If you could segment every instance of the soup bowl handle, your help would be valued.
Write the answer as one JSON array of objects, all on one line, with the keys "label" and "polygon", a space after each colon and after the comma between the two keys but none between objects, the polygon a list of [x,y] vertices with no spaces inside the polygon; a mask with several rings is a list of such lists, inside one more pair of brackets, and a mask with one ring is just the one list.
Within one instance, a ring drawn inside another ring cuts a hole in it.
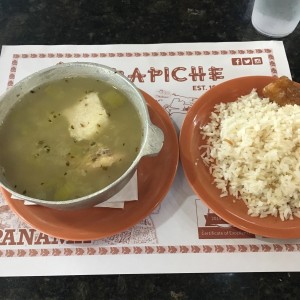
[{"label": "soup bowl handle", "polygon": [[158,154],[161,150],[163,146],[164,140],[164,134],[162,130],[158,127],[152,124],[149,124],[148,127],[148,136],[147,143],[144,148],[142,152],[142,156],[154,156]]}]

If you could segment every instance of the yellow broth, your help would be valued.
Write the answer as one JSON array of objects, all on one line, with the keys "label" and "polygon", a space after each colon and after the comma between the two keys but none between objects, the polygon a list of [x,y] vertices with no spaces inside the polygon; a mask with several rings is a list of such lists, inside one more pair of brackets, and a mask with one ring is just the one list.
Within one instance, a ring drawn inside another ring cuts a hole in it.
[{"label": "yellow broth", "polygon": [[[139,115],[132,103],[121,93],[117,89],[95,79],[74,77],[53,82],[39,87],[31,91],[18,101],[8,114],[0,128],[0,163],[3,174],[14,190],[21,194],[40,199],[49,200],[67,200],[84,196],[103,188],[119,178],[129,167],[138,153],[142,137],[142,127]],[[88,111],[88,105],[95,105]],[[95,102],[98,95],[100,104]]]}]

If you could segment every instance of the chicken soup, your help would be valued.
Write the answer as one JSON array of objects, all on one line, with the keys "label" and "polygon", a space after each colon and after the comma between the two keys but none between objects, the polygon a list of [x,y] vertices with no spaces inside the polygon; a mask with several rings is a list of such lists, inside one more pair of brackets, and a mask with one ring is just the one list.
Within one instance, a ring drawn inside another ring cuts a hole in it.
[{"label": "chicken soup", "polygon": [[127,170],[138,154],[142,137],[142,126],[139,114],[127,97],[115,88],[105,83],[95,79],[79,77],[73,77],[53,82],[41,86],[32,90],[16,103],[0,126],[0,160],[1,170],[13,190],[30,197],[51,201],[66,200],[77,198],[93,193],[105,187],[116,180]]}]

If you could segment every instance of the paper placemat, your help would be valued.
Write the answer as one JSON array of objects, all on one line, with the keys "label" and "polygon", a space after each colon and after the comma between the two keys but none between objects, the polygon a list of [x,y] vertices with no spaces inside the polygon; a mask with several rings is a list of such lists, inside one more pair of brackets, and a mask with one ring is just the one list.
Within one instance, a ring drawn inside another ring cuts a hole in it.
[{"label": "paper placemat", "polygon": [[[193,193],[179,167],[174,183],[161,205],[150,216],[126,231],[105,239],[89,242],[71,242],[48,237],[23,223],[17,216],[12,213],[2,198],[0,200],[0,259],[1,263],[0,276],[89,274],[163,273],[200,272],[300,271],[300,264],[298,259],[300,248],[300,240],[273,240],[243,232],[227,224],[206,207]],[[0,62],[0,93],[4,91],[26,76],[41,69],[56,64],[74,61],[87,61],[108,65],[123,73],[140,88],[154,97],[167,112],[179,131],[186,113],[196,99],[213,86],[227,80],[237,77],[252,75],[291,76],[283,44],[278,41],[261,41],[255,42],[221,43],[189,43],[175,44],[80,46],[76,45],[38,46],[5,46],[2,50]]]}]

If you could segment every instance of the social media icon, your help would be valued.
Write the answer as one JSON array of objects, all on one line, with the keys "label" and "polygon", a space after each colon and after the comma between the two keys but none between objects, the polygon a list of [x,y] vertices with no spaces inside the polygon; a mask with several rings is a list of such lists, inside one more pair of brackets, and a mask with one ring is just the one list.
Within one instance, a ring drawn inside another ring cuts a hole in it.
[{"label": "social media icon", "polygon": [[242,65],[242,61],[241,58],[232,58],[231,61],[232,61],[232,65]]},{"label": "social media icon", "polygon": [[242,58],[243,65],[252,65],[252,61],[251,58]]},{"label": "social media icon", "polygon": [[256,65],[263,64],[262,58],[260,57],[253,57],[252,60],[253,64]]}]

